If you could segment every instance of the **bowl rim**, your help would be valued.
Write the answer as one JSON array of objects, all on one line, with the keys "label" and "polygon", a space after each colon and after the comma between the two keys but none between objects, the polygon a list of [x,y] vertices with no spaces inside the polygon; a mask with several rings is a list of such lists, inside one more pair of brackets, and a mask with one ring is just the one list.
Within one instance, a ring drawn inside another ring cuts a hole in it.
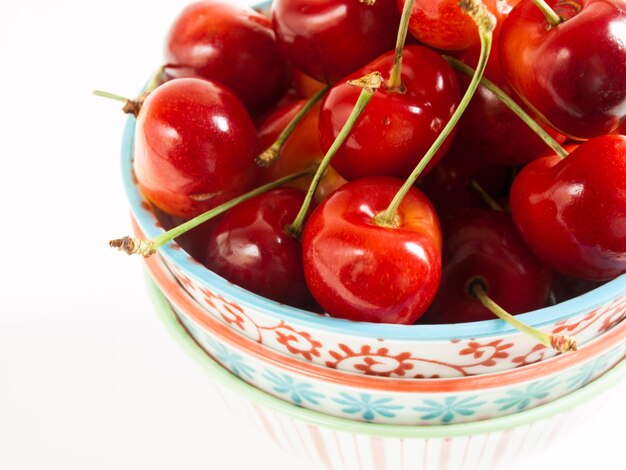
[{"label": "bowl rim", "polygon": [[425,426],[394,425],[359,422],[333,416],[303,408],[282,400],[258,389],[235,376],[220,365],[205,352],[193,339],[178,319],[161,291],[146,272],[146,284],[153,303],[163,324],[177,344],[215,381],[255,404],[263,406],[275,412],[309,424],[336,431],[376,437],[414,439],[449,438],[504,431],[529,424],[570,410],[595,397],[623,380],[626,376],[626,360],[623,360],[606,373],[589,384],[563,397],[538,407],[510,415],[481,421],[457,424]]},{"label": "bowl rim", "polygon": [[[255,310],[267,316],[336,334],[399,341],[421,341],[428,342],[446,340],[490,337],[495,335],[518,334],[516,330],[505,322],[498,319],[474,322],[440,325],[397,325],[351,321],[306,311],[275,302],[253,293],[231,283],[196,261],[174,241],[159,249],[161,254],[171,263],[183,270],[186,275],[200,285],[209,285],[226,298],[235,299],[246,309]],[[520,320],[536,328],[546,327],[579,316],[608,304],[626,294],[626,273],[585,294],[555,305],[517,315]],[[132,167],[133,155],[133,144],[136,125],[136,118],[129,116],[124,127],[121,149],[121,162],[123,183],[131,210],[141,229],[148,237],[153,238],[164,233],[164,229],[158,224],[148,202],[140,192],[135,180]],[[262,2],[256,8],[267,7],[271,2]]]},{"label": "bowl rim", "polygon": [[591,341],[575,352],[560,355],[522,367],[482,375],[432,379],[391,378],[352,373],[327,367],[286,355],[268,348],[237,332],[210,315],[180,286],[161,260],[154,257],[145,259],[148,271],[169,302],[222,341],[256,359],[293,374],[315,380],[343,386],[372,390],[382,390],[400,394],[421,393],[446,394],[454,392],[459,393],[477,393],[477,391],[500,388],[533,381],[568,370],[581,364],[593,361],[597,357],[608,352],[611,348],[626,341],[626,321],[622,322],[599,337]]}]

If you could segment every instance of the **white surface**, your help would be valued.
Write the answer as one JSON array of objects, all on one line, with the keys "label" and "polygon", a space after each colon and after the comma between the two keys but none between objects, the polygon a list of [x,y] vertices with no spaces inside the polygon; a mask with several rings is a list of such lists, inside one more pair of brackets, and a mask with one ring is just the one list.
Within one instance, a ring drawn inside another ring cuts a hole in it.
[{"label": "white surface", "polygon": [[[131,96],[160,62],[163,36],[173,18],[186,2],[177,0],[167,2],[70,0],[60,1],[0,2],[0,152],[2,159],[0,186],[2,269],[0,320],[0,470],[60,469],[218,469],[263,468],[308,470],[305,466],[281,454],[221,407],[203,374],[169,338],[152,309],[143,285],[140,261],[110,251],[106,241],[131,231],[118,168],[118,150],[124,119],[118,105],[89,95],[95,87]],[[626,406],[612,401],[597,418],[539,459],[517,467],[543,469],[622,468],[623,424]],[[622,395],[626,397],[626,384],[621,384]]]}]

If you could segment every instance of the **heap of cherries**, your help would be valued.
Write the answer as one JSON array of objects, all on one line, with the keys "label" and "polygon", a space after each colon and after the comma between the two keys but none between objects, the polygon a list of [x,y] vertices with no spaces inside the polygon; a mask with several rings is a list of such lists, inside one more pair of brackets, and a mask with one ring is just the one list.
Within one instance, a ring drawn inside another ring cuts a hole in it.
[{"label": "heap of cherries", "polygon": [[[133,170],[142,192],[172,229],[154,240],[120,239],[110,243],[128,252],[149,256],[174,237],[212,271],[251,291],[278,302],[351,320],[390,323],[454,323],[510,316],[561,301],[626,272],[626,136],[626,80],[626,2],[616,0],[274,0],[270,19],[254,10],[215,0],[206,0],[188,6],[173,23],[166,40],[164,63],[143,95],[124,107],[137,116]],[[573,340],[528,331],[561,351],[576,348]]]}]

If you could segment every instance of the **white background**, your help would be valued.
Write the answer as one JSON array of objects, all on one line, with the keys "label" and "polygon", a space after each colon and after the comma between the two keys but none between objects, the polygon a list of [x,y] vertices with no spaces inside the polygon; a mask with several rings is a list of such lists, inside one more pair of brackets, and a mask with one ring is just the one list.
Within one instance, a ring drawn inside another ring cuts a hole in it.
[{"label": "white background", "polygon": [[[45,469],[235,469],[242,468],[305,469],[309,467],[282,455],[242,422],[230,416],[212,394],[206,375],[170,340],[150,304],[142,281],[141,261],[108,250],[107,240],[130,233],[128,215],[119,173],[119,145],[124,120],[117,103],[90,96],[91,89],[100,88],[132,96],[161,61],[163,34],[186,1],[55,1],[0,1],[0,248],[0,274],[0,470]],[[624,403],[612,402],[592,423],[586,423],[540,458],[515,468],[567,468],[571,470],[622,468]]]}]

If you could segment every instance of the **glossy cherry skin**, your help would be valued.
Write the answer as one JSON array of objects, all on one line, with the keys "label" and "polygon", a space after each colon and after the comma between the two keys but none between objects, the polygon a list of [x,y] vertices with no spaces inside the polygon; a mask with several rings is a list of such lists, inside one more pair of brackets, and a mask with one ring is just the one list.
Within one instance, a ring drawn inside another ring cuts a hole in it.
[{"label": "glossy cherry skin", "polygon": [[[463,50],[479,42],[478,30],[474,21],[459,6],[458,0],[415,0],[412,8],[409,26],[409,31],[421,42],[436,49],[451,50]],[[497,21],[513,7],[520,0],[483,0],[484,4],[495,17]],[[398,6],[401,12],[406,0],[397,0]]]},{"label": "glossy cherry skin", "polygon": [[304,279],[301,246],[286,232],[285,227],[294,220],[304,200],[304,193],[298,190],[285,188],[271,191],[242,203],[226,213],[213,231],[209,239],[205,263],[207,267],[228,280],[252,292],[278,302],[297,307],[307,306],[312,302]]},{"label": "glossy cherry skin", "polygon": [[283,56],[275,39],[270,20],[248,7],[234,5],[228,1],[206,0],[191,4],[182,11],[169,30],[165,43],[166,75],[173,78],[198,77],[217,81],[234,91],[248,109],[254,114],[266,111],[286,93],[290,84],[290,68]]},{"label": "glossy cherry skin", "polygon": [[[333,159],[333,166],[343,177],[349,180],[372,176],[390,176],[404,179],[411,173],[443,129],[458,105],[460,99],[458,84],[454,71],[439,54],[422,46],[407,46],[404,51],[402,71],[402,82],[407,91],[403,93],[387,90],[384,85],[375,93],[350,135]],[[375,71],[380,71],[386,84],[393,64],[394,56],[393,51],[382,56],[345,79],[330,90],[323,102],[319,120],[320,142],[324,151],[328,150],[340,132],[358,99],[361,89],[347,84],[347,80],[356,79]],[[427,173],[445,153],[451,141],[451,136],[446,141],[423,174]]]},{"label": "glossy cherry skin", "polygon": [[[524,165],[546,153],[548,147],[530,128],[489,90],[480,86],[459,122],[457,136],[464,146],[470,149],[486,160],[500,165],[511,166]],[[527,111],[528,109],[507,82],[502,73],[498,58],[498,42],[493,47],[484,76],[493,82]],[[471,47],[458,58],[472,67],[476,67],[479,55],[479,47]],[[551,137],[562,144],[567,138],[560,134],[549,126],[537,120]],[[468,88],[470,81],[469,77],[459,73],[459,81],[462,90]]]},{"label": "glossy cherry skin", "polygon": [[385,323],[411,324],[423,313],[431,302],[439,284],[441,269],[441,234],[437,217],[426,197],[414,187],[399,207],[399,227],[386,228],[374,224],[372,220],[375,215],[385,210],[402,184],[399,180],[388,178],[370,178],[349,183],[332,193],[311,216],[303,233],[303,252],[305,277],[310,290],[317,302],[332,316],[358,321]]},{"label": "glossy cherry skin", "polygon": [[499,40],[499,57],[503,72],[512,86],[530,107],[553,127],[563,134],[576,139],[587,139],[609,133],[619,126],[626,115],[626,9],[623,2],[618,0],[580,0],[570,1],[548,0],[547,2],[565,21],[551,29],[544,16],[531,0],[524,0],[509,15],[502,28]]},{"label": "glossy cherry skin", "polygon": [[427,315],[430,323],[459,323],[492,319],[497,318],[471,294],[471,283],[479,278],[489,296],[499,305],[512,314],[522,313],[546,306],[552,287],[552,271],[533,254],[517,231],[510,215],[489,209],[468,209],[459,212],[443,224],[443,234],[444,238],[442,278],[439,291]]},{"label": "glossy cherry skin", "polygon": [[626,137],[618,135],[608,135],[589,140],[581,145],[563,160],[555,156],[536,160],[525,167],[517,176],[512,186],[510,203],[514,220],[522,236],[537,255],[557,271],[574,277],[595,281],[608,280],[626,272]]},{"label": "glossy cherry skin", "polygon": [[286,55],[293,64],[307,75],[320,81],[333,84],[366,64],[385,52],[394,48],[400,19],[394,0],[377,0],[373,6],[358,0],[274,0],[272,9],[274,30],[278,41]]},{"label": "glossy cherry skin", "polygon": [[250,189],[256,175],[254,160],[259,147],[255,128],[245,108],[232,92],[219,84],[200,79],[189,78],[173,80],[160,86],[147,97],[137,120],[134,147],[134,173],[141,191],[158,208],[171,215],[186,218],[191,218],[233,198]]}]

